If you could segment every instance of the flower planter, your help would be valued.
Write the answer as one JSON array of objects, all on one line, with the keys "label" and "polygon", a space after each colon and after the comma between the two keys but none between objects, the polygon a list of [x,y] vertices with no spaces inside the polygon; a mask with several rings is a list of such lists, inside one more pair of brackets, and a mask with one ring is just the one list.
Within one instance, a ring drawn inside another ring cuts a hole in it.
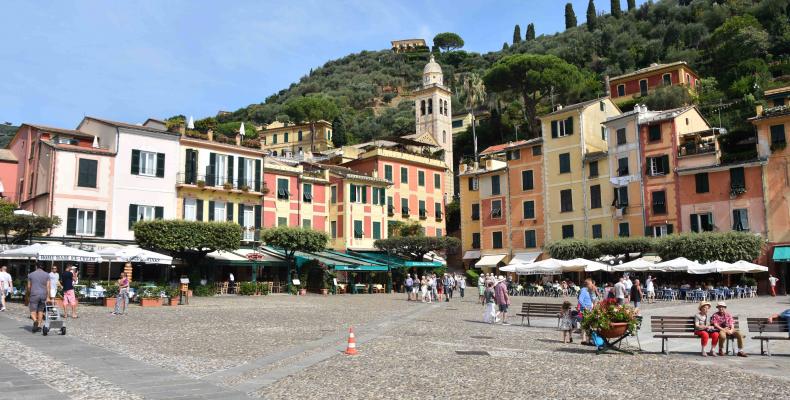
[{"label": "flower planter", "polygon": [[143,307],[158,307],[162,306],[162,299],[160,298],[141,298],[140,301],[140,305]]},{"label": "flower planter", "polygon": [[110,297],[112,298],[104,298],[103,302],[104,306],[110,308],[114,308],[116,304],[116,298],[114,297]]},{"label": "flower planter", "polygon": [[169,306],[177,306],[179,302],[179,298],[177,297],[170,297],[169,300]]},{"label": "flower planter", "polygon": [[599,334],[600,336],[608,339],[621,337],[626,331],[628,327],[628,323],[624,322],[612,322],[610,328],[605,330],[599,330]]}]

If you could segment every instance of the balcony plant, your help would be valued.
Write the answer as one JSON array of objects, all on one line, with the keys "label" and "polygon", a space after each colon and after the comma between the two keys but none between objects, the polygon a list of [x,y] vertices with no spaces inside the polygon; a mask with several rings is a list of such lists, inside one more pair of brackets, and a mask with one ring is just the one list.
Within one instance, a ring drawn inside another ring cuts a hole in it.
[{"label": "balcony plant", "polygon": [[226,190],[232,190],[233,188],[233,184],[229,182],[225,182],[223,185],[223,189]]},{"label": "balcony plant", "polygon": [[242,185],[240,188],[242,191],[247,192],[250,190],[250,186],[245,184],[246,185]]},{"label": "balcony plant", "polygon": [[196,183],[199,188],[204,188],[206,185],[206,181],[204,180],[197,180]]},{"label": "balcony plant", "polygon": [[746,193],[747,190],[746,190],[745,186],[740,185],[736,185],[731,187],[730,196],[734,198],[742,194]]},{"label": "balcony plant", "polygon": [[622,336],[627,331],[634,334],[637,328],[636,309],[628,305],[618,306],[615,299],[606,299],[595,305],[591,310],[584,313],[581,325],[584,330],[597,332],[601,337],[608,338],[613,338]]},{"label": "balcony plant", "polygon": [[261,193],[265,195],[268,195],[269,193],[269,189],[265,183],[261,186]]}]

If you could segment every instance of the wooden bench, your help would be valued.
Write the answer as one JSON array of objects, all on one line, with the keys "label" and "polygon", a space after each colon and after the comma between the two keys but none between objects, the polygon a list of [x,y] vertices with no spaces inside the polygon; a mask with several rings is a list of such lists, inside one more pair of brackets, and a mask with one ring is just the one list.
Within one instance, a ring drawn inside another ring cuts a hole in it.
[{"label": "wooden bench", "polygon": [[559,315],[562,310],[562,305],[554,303],[526,303],[522,303],[522,308],[520,313],[515,314],[522,317],[521,325],[523,325],[525,317],[527,321],[527,326],[530,326],[530,317],[552,317],[557,318],[558,326],[560,320]]},{"label": "wooden bench", "polygon": [[[781,318],[774,319],[772,323],[768,323],[767,318],[747,318],[747,324],[750,332],[758,334],[751,339],[760,340],[761,351],[761,355],[766,355],[771,356],[770,348],[769,345],[771,340],[790,340],[790,331],[788,331],[787,321],[785,319]],[[777,333],[774,335],[767,335],[770,333]],[[780,335],[781,333],[785,333],[785,335]]]},{"label": "wooden bench", "polygon": [[[651,316],[651,329],[654,334],[654,338],[658,338],[662,339],[662,348],[661,352],[664,354],[669,354],[668,343],[668,339],[693,339],[700,340],[700,337],[695,335],[695,326],[694,317],[674,316]],[[726,336],[726,343],[727,353],[729,353],[730,346],[730,342],[735,340],[735,336]],[[734,327],[739,330],[739,321],[737,316],[733,316]]]}]

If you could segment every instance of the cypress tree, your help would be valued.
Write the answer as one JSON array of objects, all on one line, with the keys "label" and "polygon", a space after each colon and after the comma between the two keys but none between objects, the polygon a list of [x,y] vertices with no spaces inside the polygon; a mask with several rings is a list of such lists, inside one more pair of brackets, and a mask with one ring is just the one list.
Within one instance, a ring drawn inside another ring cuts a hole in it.
[{"label": "cypress tree", "polygon": [[611,0],[611,15],[619,18],[622,14],[620,0]]},{"label": "cypress tree", "polygon": [[526,39],[527,41],[534,40],[535,38],[535,31],[534,24],[532,23],[528,24],[525,40]]},{"label": "cypress tree", "polygon": [[589,0],[588,7],[586,13],[588,31],[592,31],[596,29],[597,23],[597,14],[595,6],[593,0]]},{"label": "cypress tree", "polygon": [[520,26],[517,24],[516,23],[514,30],[513,36],[513,40],[512,41],[514,45],[521,42],[522,38],[521,37]]},{"label": "cypress tree", "polygon": [[509,46],[507,42],[504,42],[503,45],[502,50],[505,51],[503,50],[508,50],[509,48]]},{"label": "cypress tree", "polygon": [[567,3],[565,7],[565,28],[567,29],[578,26],[577,25],[577,19],[575,13],[573,9],[572,3]]},{"label": "cypress tree", "polygon": [[636,0],[627,0],[627,5],[628,11],[631,11],[635,9],[636,7]]}]

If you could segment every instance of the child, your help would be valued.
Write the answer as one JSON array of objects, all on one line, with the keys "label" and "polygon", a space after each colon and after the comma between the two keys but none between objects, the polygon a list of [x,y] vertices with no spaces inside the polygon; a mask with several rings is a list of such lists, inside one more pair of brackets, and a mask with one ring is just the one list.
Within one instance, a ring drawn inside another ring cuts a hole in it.
[{"label": "child", "polygon": [[486,285],[487,286],[484,292],[484,299],[485,303],[484,314],[484,322],[492,324],[496,322],[496,311],[494,297],[494,290],[493,288],[494,284],[492,281],[488,281]]},{"label": "child", "polygon": [[560,323],[559,328],[562,332],[563,343],[572,342],[572,331],[574,323],[571,314],[571,303],[568,301],[564,301],[562,305],[561,313],[559,315],[560,319]]}]

